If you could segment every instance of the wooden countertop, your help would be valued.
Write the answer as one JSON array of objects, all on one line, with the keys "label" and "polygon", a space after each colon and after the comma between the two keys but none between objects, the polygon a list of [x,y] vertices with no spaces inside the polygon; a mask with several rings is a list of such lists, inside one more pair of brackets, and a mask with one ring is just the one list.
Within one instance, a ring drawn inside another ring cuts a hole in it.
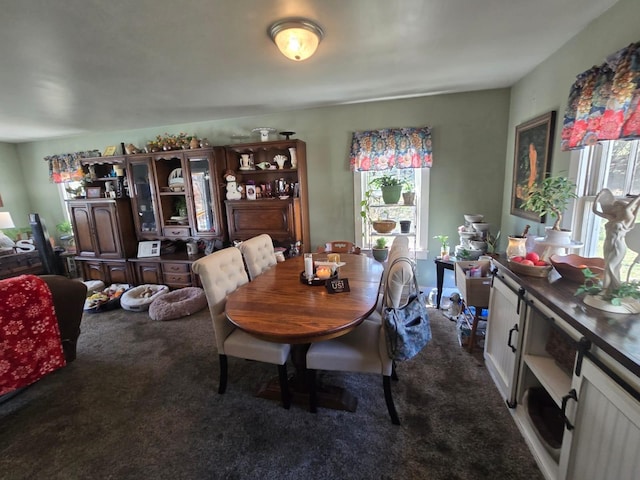
[{"label": "wooden countertop", "polygon": [[538,278],[515,274],[506,265],[506,258],[501,256],[493,262],[501,273],[517,282],[532,296],[554,312],[571,326],[582,334],[595,345],[604,351],[635,375],[640,377],[640,314],[619,314],[607,312],[588,306],[582,301],[582,297],[574,295],[580,285],[562,278],[556,271],[552,270],[547,278]]}]

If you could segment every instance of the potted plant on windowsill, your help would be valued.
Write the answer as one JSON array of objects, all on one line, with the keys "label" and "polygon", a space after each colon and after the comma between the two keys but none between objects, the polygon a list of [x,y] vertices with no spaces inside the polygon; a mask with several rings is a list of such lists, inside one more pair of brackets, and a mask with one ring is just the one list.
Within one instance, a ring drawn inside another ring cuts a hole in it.
[{"label": "potted plant on windowsill", "polygon": [[448,241],[448,235],[437,235],[432,238],[439,240],[438,241],[440,242],[441,246],[440,254],[440,258],[444,260],[448,260],[449,258],[450,253],[449,249],[450,249]]},{"label": "potted plant on windowsill", "polygon": [[371,205],[374,200],[373,190],[367,190],[361,203],[361,210],[360,214],[366,225],[368,222],[377,233],[386,234],[391,232],[396,226],[396,221],[391,219],[381,218],[374,220],[371,217]]},{"label": "potted plant on windowsill", "polygon": [[542,181],[524,189],[524,200],[522,204],[522,209],[536,213],[541,216],[548,214],[556,220],[552,227],[547,227],[547,234],[544,241],[555,244],[571,244],[571,231],[561,229],[562,215],[570,200],[577,197],[575,192],[576,188],[575,183],[566,177],[562,176],[549,176]]},{"label": "potted plant on windowsill", "polygon": [[383,200],[385,204],[397,204],[399,201],[405,181],[393,175],[384,175],[379,177],[374,178],[369,184],[380,189],[382,193]]},{"label": "potted plant on windowsill", "polygon": [[386,261],[388,254],[387,239],[383,237],[378,237],[372,249],[372,254],[375,259],[380,262]]}]

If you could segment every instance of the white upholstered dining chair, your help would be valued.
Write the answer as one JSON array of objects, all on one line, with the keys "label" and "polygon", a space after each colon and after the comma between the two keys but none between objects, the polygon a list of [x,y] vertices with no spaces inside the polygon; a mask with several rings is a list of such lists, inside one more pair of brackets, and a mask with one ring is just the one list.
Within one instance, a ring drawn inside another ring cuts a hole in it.
[{"label": "white upholstered dining chair", "polygon": [[[314,343],[310,346],[306,356],[310,394],[310,410],[314,413],[317,409],[316,378],[316,370],[322,370],[381,374],[383,379],[383,388],[387,408],[393,424],[399,425],[400,421],[393,400],[391,389],[391,378],[396,379],[393,359],[388,356],[386,344],[385,329],[380,319],[373,319],[369,318],[348,334],[330,340]],[[414,271],[410,258],[401,257],[389,267],[385,288],[387,295],[393,296],[394,300],[386,298],[386,306],[399,305],[404,287],[409,282],[413,282]]]},{"label": "white upholstered dining chair", "polygon": [[213,253],[197,260],[192,266],[194,272],[199,275],[206,294],[207,300],[213,323],[220,366],[219,394],[223,394],[226,390],[228,365],[226,360],[228,355],[235,357],[275,364],[278,368],[282,405],[288,409],[290,405],[290,399],[287,376],[286,362],[290,352],[290,345],[260,340],[237,328],[226,318],[225,309],[227,296],[241,286],[249,281],[245,269],[241,253],[237,248],[231,247]]},{"label": "white upholstered dining chair", "polygon": [[262,234],[244,241],[239,246],[251,280],[255,279],[259,275],[268,269],[276,265],[277,261],[271,237],[267,234]]}]

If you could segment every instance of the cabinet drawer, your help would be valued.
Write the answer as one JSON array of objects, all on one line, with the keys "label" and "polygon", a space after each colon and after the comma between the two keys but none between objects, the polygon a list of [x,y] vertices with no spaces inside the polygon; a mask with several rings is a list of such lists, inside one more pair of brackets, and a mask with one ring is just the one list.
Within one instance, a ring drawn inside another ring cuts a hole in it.
[{"label": "cabinet drawer", "polygon": [[174,226],[170,227],[164,227],[163,232],[164,236],[169,237],[187,237],[191,236],[191,232],[189,227],[183,227]]},{"label": "cabinet drawer", "polygon": [[177,285],[186,286],[191,286],[191,275],[188,273],[181,274],[177,273],[165,273],[163,277],[165,284],[173,286]]},{"label": "cabinet drawer", "polygon": [[184,263],[164,263],[162,268],[165,274],[176,273],[190,273],[189,265]]}]

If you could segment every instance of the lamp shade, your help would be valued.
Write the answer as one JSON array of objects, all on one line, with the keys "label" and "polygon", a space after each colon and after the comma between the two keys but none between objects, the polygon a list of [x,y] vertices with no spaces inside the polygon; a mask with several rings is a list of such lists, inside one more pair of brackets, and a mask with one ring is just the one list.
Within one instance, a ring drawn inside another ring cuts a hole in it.
[{"label": "lamp shade", "polygon": [[270,26],[268,32],[270,37],[274,42],[282,53],[288,58],[295,61],[302,61],[312,56],[315,52],[324,34],[323,30],[316,24],[310,20],[299,18],[281,20]]},{"label": "lamp shade", "polygon": [[14,228],[15,226],[14,222],[13,221],[9,212],[0,212],[0,229],[7,228]]}]

